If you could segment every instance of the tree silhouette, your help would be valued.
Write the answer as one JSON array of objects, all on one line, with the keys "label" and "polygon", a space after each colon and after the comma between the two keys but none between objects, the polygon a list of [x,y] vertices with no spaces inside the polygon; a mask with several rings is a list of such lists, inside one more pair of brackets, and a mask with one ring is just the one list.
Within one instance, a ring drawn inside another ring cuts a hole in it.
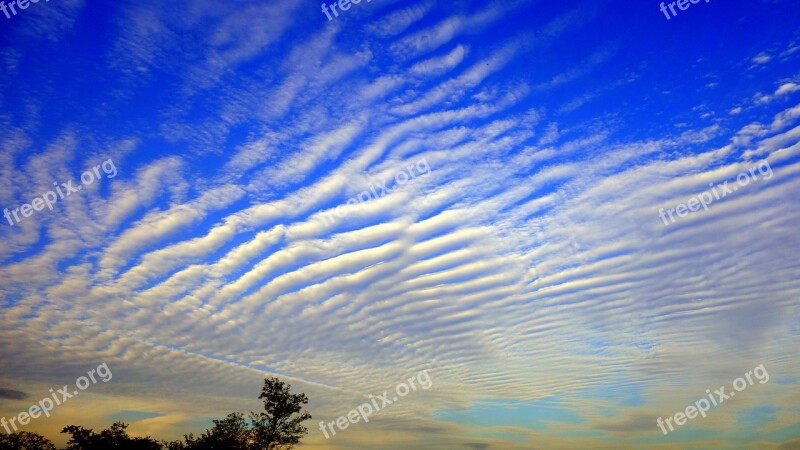
[{"label": "tree silhouette", "polygon": [[255,449],[254,435],[251,429],[249,429],[242,413],[235,412],[230,414],[224,419],[218,420],[214,420],[214,428],[207,430],[200,437],[194,438],[192,434],[185,436],[185,443],[178,442],[166,443],[168,450],[250,450]]},{"label": "tree silhouette", "polygon": [[266,378],[259,398],[264,402],[264,412],[259,413],[251,412],[247,420],[242,413],[231,413],[224,419],[214,421],[214,426],[196,438],[192,435],[184,436],[184,442],[177,441],[164,444],[168,450],[291,450],[308,431],[301,423],[312,416],[306,411],[302,411],[302,405],[309,403],[306,394],[290,394],[291,386],[275,378]]},{"label": "tree silhouette", "polygon": [[126,429],[128,425],[122,422],[116,422],[108,429],[104,430],[98,434],[94,433],[92,429],[87,429],[80,426],[71,425],[64,428],[61,433],[71,434],[71,438],[67,444],[66,450],[106,450],[110,449],[129,450],[162,450],[162,444],[155,440],[149,437],[141,438],[135,438],[128,436]]},{"label": "tree silhouette", "polygon": [[22,431],[11,434],[0,433],[0,450],[56,450],[56,448],[52,442],[44,437],[35,433]]},{"label": "tree silhouette", "polygon": [[311,415],[306,411],[302,411],[302,406],[308,403],[308,397],[304,394],[290,394],[291,386],[274,377],[266,379],[259,398],[263,400],[265,411],[258,414],[251,413],[257,447],[260,450],[290,450],[298,443],[300,439],[308,433],[308,429],[302,425],[303,421],[311,419]]},{"label": "tree silhouette", "polygon": [[[226,418],[213,421],[214,426],[198,437],[191,435],[184,435],[184,441],[160,442],[150,437],[139,438],[129,436],[126,430],[128,425],[122,422],[116,422],[109,428],[97,433],[81,426],[71,425],[64,428],[61,432],[72,436],[67,443],[66,450],[258,450],[291,450],[309,431],[301,423],[312,418],[302,407],[308,403],[308,397],[304,394],[291,394],[291,386],[274,377],[265,379],[263,388],[258,398],[263,401],[264,411],[259,413],[251,412],[247,418],[240,412],[231,413]],[[37,434],[24,431],[12,434],[0,434],[0,450],[57,450],[52,442]]]}]

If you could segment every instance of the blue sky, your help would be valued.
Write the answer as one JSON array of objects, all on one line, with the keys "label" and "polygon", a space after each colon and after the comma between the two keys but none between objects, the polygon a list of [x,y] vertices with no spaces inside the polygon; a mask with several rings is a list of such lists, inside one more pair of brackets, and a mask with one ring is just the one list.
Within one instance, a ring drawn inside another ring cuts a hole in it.
[{"label": "blue sky", "polygon": [[[362,1],[330,21],[314,2],[116,1],[52,0],[0,18],[0,207],[21,213],[5,217],[0,232],[0,417],[10,417],[105,361],[115,378],[95,386],[25,428],[63,442],[57,431],[69,423],[102,428],[123,417],[134,433],[167,439],[202,430],[232,410],[255,410],[262,377],[277,374],[310,397],[307,448],[734,448],[798,446],[800,302],[797,225],[800,158],[800,11],[792,0],[700,1],[667,20],[656,1]],[[426,368],[434,387],[407,396],[371,419],[326,440],[317,428],[318,420],[330,421]],[[655,423],[762,364],[771,378],[665,436]],[[23,217],[21,207],[71,179],[81,189]],[[737,190],[685,215],[679,206],[728,181]],[[676,220],[666,225],[659,212],[673,209]]]}]

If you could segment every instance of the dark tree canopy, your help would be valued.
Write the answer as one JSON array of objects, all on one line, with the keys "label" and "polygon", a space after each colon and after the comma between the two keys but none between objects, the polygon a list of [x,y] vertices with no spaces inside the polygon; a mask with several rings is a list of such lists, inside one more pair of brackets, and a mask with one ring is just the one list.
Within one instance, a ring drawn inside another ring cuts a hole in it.
[{"label": "dark tree canopy", "polygon": [[214,421],[214,427],[196,438],[191,435],[186,436],[183,442],[174,442],[166,444],[169,450],[288,450],[293,448],[308,431],[301,423],[311,418],[310,414],[301,408],[309,402],[306,394],[290,394],[291,386],[275,378],[266,378],[259,398],[264,402],[264,412],[259,413],[251,412],[247,420],[242,413],[230,413],[225,419]]},{"label": "dark tree canopy", "polygon": [[22,431],[11,434],[0,433],[0,450],[55,450],[56,448],[53,443],[44,437],[34,433]]},{"label": "dark tree canopy", "polygon": [[306,411],[302,411],[302,406],[308,403],[308,397],[304,394],[290,394],[291,386],[282,382],[277,378],[266,378],[260,397],[263,401],[265,411],[258,414],[251,413],[255,434],[257,449],[272,450],[287,450],[293,448],[298,443],[300,439],[308,433],[308,429],[301,424],[305,421],[311,419],[311,415]]},{"label": "dark tree canopy", "polygon": [[149,437],[143,438],[130,437],[126,432],[127,424],[120,422],[116,422],[108,429],[104,430],[98,434],[94,433],[92,429],[87,429],[80,426],[71,425],[64,428],[61,433],[71,434],[71,438],[68,442],[67,450],[106,450],[110,449],[129,450],[161,450],[163,446],[159,442]]},{"label": "dark tree canopy", "polygon": [[195,439],[191,434],[185,437],[184,442],[175,442],[167,444],[169,450],[181,450],[185,449],[198,450],[251,450],[256,448],[252,432],[244,418],[243,414],[238,412],[229,414],[225,419],[218,420],[214,420],[214,426]]},{"label": "dark tree canopy", "polygon": [[[192,434],[184,435],[184,441],[160,442],[148,436],[143,438],[132,437],[127,434],[127,424],[118,421],[109,428],[97,433],[81,426],[71,425],[64,428],[61,432],[71,436],[67,444],[66,450],[264,450],[291,450],[309,430],[302,425],[303,421],[311,419],[311,415],[302,409],[309,401],[305,394],[290,394],[291,386],[275,378],[266,378],[259,398],[264,404],[264,411],[259,413],[251,412],[248,417],[238,412],[231,413],[225,419],[213,420],[214,426],[196,438]],[[0,434],[0,450],[57,450],[52,442],[37,434],[24,431],[12,434]]]}]

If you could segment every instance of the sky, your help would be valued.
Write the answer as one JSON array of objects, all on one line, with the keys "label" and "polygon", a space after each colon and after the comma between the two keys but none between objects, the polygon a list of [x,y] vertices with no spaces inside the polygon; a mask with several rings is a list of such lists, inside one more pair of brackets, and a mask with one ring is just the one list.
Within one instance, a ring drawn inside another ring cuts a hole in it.
[{"label": "sky", "polygon": [[[168,439],[202,431],[231,411],[256,411],[263,378],[275,375],[308,395],[311,419],[302,449],[795,448],[800,445],[800,261],[800,196],[800,11],[795,0],[713,0],[661,8],[659,1],[365,0],[328,17],[317,1],[126,1],[44,0],[0,17],[0,288],[0,418],[12,418],[64,386],[86,388],[23,427],[63,444],[62,428],[72,423],[98,429],[124,419],[132,434]],[[320,428],[386,391],[393,404],[327,438]],[[677,414],[722,387],[736,395],[679,425]],[[397,387],[424,372],[431,382],[397,398]]]}]

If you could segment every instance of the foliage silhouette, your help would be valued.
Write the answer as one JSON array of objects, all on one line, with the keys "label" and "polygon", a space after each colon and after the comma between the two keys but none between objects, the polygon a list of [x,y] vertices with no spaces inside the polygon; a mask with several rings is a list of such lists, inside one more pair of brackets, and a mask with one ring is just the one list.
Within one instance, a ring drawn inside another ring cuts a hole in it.
[{"label": "foliage silhouette", "polygon": [[[309,403],[306,394],[290,394],[291,386],[282,382],[277,378],[267,378],[259,398],[263,400],[265,412],[251,414],[251,419],[253,423],[257,448],[267,450],[288,450],[293,448],[308,431],[301,423],[312,418],[308,411],[302,411],[302,405]],[[292,417],[295,413],[298,417]]]},{"label": "foliage silhouette", "polygon": [[38,434],[24,431],[20,431],[12,434],[8,434],[0,433],[0,450],[56,450],[56,448],[51,441]]},{"label": "foliage silhouette", "polygon": [[116,422],[108,429],[104,430],[98,434],[94,433],[92,429],[87,429],[80,426],[71,425],[64,428],[61,433],[71,434],[71,438],[67,444],[66,450],[107,450],[111,449],[128,450],[162,450],[162,444],[155,440],[149,437],[141,438],[129,437],[126,431],[127,424],[120,422]]},{"label": "foliage silhouette", "polygon": [[[198,437],[191,435],[184,435],[183,441],[160,442],[150,437],[139,438],[129,436],[126,430],[128,425],[122,422],[116,422],[109,428],[98,433],[80,426],[72,425],[65,427],[62,432],[71,436],[64,450],[270,450],[291,450],[309,431],[301,423],[312,418],[303,408],[309,401],[305,394],[290,394],[291,386],[274,377],[265,379],[262,391],[258,398],[263,401],[265,411],[258,413],[252,411],[246,419],[244,413],[234,412],[223,419],[213,420],[214,426]],[[56,450],[52,442],[37,434],[24,431],[12,434],[0,434],[0,450]]]},{"label": "foliage silhouette", "polygon": [[274,377],[265,379],[260,398],[264,404],[264,412],[259,413],[251,412],[247,421],[242,413],[231,413],[223,420],[214,420],[214,427],[196,438],[192,435],[185,436],[183,442],[177,441],[165,444],[168,450],[291,450],[308,431],[301,423],[311,418],[311,414],[301,408],[309,402],[306,394],[290,394],[291,386]]}]

